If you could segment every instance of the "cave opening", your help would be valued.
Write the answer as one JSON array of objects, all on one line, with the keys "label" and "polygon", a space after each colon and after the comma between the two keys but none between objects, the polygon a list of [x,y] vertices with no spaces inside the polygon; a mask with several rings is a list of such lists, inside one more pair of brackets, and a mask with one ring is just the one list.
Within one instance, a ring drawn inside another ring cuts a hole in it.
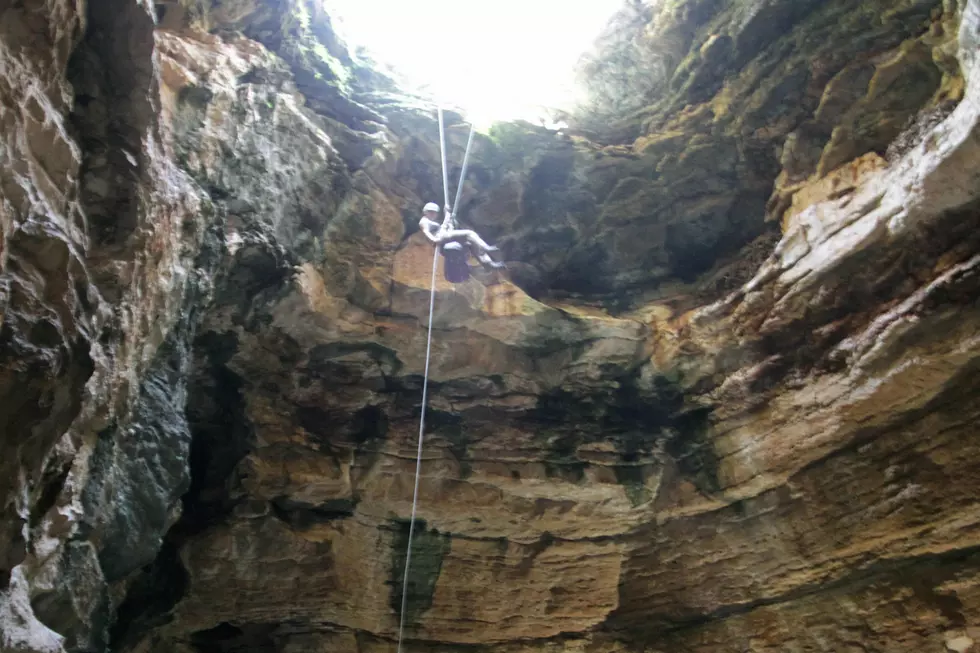
[{"label": "cave opening", "polygon": [[388,67],[411,87],[443,103],[462,108],[480,129],[489,126],[492,122],[519,119],[549,123],[553,110],[569,110],[578,99],[573,73],[580,56],[588,50],[623,2],[619,0],[600,0],[571,4],[557,0],[536,0],[533,4],[519,0],[501,0],[491,3],[452,2],[448,0],[420,0],[409,3],[393,0],[322,0],[338,32],[353,49]]}]

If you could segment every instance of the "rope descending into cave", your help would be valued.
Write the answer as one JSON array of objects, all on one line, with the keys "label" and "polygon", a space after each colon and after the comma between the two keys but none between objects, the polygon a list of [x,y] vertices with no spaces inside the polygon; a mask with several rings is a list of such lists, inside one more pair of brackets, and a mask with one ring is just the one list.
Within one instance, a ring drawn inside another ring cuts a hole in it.
[{"label": "rope descending into cave", "polygon": [[434,249],[430,290],[429,314],[421,413],[413,497],[402,590],[397,653],[401,653],[406,611],[408,582],[417,505],[423,445],[424,424],[427,401],[428,376],[430,360],[432,328],[436,276],[438,256],[438,249]]},{"label": "rope descending into cave", "polygon": [[[430,296],[421,410],[412,507],[403,579],[397,653],[401,653],[403,640],[407,600],[408,583],[411,559],[412,543],[416,518],[423,446],[424,431],[430,363],[436,277],[439,248],[434,248],[430,287]],[[474,130],[471,126],[462,164],[461,173],[454,207],[450,207],[449,199],[448,175],[443,117],[443,111],[440,106],[438,113],[441,157],[444,192],[444,226],[454,220],[463,189],[469,153],[473,138]]]}]

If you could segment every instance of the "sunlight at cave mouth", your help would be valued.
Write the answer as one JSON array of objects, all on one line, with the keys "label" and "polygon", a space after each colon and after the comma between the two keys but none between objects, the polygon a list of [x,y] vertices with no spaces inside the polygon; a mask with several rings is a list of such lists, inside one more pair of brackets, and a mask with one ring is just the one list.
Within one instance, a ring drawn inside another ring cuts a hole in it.
[{"label": "sunlight at cave mouth", "polygon": [[569,109],[575,102],[577,90],[573,81],[574,67],[624,0],[591,0],[575,3],[564,0],[495,0],[489,3],[458,0],[322,0],[338,31],[352,49],[363,48],[372,58],[395,69],[407,83],[440,102],[463,109],[468,118],[483,128],[494,121],[520,118],[535,121],[542,115],[541,107]]}]

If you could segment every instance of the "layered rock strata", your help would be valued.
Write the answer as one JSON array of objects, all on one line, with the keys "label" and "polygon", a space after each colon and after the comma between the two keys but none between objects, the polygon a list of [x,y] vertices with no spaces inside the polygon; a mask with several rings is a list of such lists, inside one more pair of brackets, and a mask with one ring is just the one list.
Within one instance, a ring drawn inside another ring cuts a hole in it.
[{"label": "layered rock strata", "polygon": [[[462,215],[501,248],[510,270],[436,287],[430,409],[409,593],[407,650],[565,651],[970,650],[978,628],[976,447],[980,156],[980,3],[898,0],[880,3],[690,0],[632,7],[583,71],[593,97],[559,134],[527,124],[500,125],[478,138]],[[4,9],[0,117],[5,128],[2,174],[0,439],[0,649],[23,651],[380,651],[394,648],[414,472],[432,251],[415,226],[420,204],[440,194],[434,111],[346,52],[313,2],[159,4],[98,0],[82,5],[53,1]],[[449,132],[451,159],[460,161],[467,131],[457,115]]]}]

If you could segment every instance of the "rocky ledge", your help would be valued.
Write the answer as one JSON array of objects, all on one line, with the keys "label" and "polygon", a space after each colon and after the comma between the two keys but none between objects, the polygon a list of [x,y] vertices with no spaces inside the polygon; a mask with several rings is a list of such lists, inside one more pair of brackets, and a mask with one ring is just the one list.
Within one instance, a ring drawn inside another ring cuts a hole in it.
[{"label": "rocky ledge", "polygon": [[[657,652],[974,650],[980,635],[980,503],[977,499],[980,399],[980,2],[976,0],[801,1],[797,0],[668,0],[625,5],[581,68],[590,97],[558,132],[525,123],[503,124],[477,137],[462,216],[501,249],[509,269],[436,286],[429,413],[408,597],[406,650]],[[29,652],[394,651],[412,492],[433,251],[415,226],[421,204],[441,194],[435,109],[349,53],[313,0],[162,2],[49,0],[5,6],[0,23],[0,449],[0,650]],[[460,161],[467,131],[462,116],[450,113],[450,159]]]}]

